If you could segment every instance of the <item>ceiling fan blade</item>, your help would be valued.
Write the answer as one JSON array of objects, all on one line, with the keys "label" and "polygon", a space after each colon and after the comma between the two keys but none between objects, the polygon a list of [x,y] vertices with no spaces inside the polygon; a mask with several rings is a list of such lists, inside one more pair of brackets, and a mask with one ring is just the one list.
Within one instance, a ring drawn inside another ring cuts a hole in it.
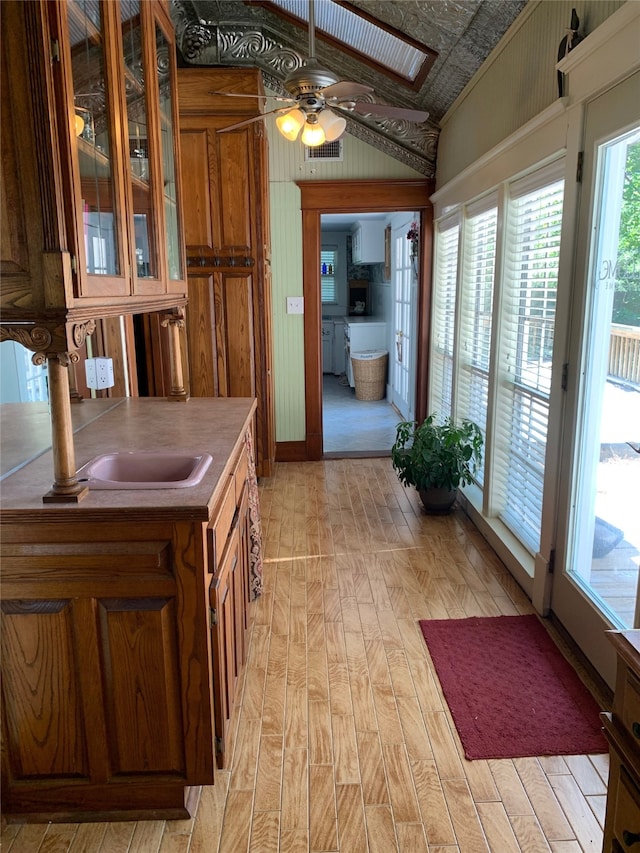
[{"label": "ceiling fan blade", "polygon": [[293,98],[274,95],[244,94],[219,91],[208,91],[207,94],[211,95],[231,97],[242,98],[256,98],[264,100],[267,100],[271,98],[277,101],[288,102],[294,103],[295,102]]},{"label": "ceiling fan blade", "polygon": [[362,114],[401,119],[417,123],[425,121],[430,116],[428,112],[380,104],[374,104],[362,101],[357,101],[354,107],[354,111]]},{"label": "ceiling fan blade", "polygon": [[363,94],[371,94],[374,90],[372,87],[362,84],[346,81],[341,81],[323,88],[322,93],[325,98],[335,98],[340,99],[345,98],[349,98],[354,95]]},{"label": "ceiling fan blade", "polygon": [[218,133],[228,132],[253,123],[269,115],[276,113],[288,112],[291,107],[281,107],[233,124],[222,128],[216,129]]}]

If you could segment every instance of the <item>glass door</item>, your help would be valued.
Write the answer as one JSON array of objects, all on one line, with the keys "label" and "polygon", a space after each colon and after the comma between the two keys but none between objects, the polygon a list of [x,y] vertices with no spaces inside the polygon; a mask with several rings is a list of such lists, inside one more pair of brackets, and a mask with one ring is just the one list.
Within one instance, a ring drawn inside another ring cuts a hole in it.
[{"label": "glass door", "polygon": [[403,418],[409,420],[414,417],[413,389],[414,385],[414,372],[411,366],[415,364],[414,337],[416,322],[417,274],[417,257],[412,257],[412,242],[406,238],[407,226],[392,230],[393,247],[392,256],[392,285],[394,297],[393,312],[393,321],[394,343],[389,358],[391,369],[392,402]]},{"label": "glass door", "polygon": [[574,436],[566,474],[570,481],[569,510],[563,541],[561,567],[554,578],[551,606],[605,679],[613,684],[614,662],[604,630],[640,627],[638,584],[640,560],[640,523],[638,493],[640,476],[640,218],[638,203],[640,184],[640,74],[636,74],[588,106],[585,129],[585,176],[579,222],[576,297],[584,280],[583,311],[576,311],[572,339],[580,344],[573,350],[579,367]]}]

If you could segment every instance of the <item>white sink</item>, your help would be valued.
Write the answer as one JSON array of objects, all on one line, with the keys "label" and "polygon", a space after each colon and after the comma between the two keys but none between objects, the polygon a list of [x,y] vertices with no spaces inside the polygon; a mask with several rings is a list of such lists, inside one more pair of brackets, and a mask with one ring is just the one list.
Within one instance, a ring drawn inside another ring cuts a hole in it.
[{"label": "white sink", "polygon": [[79,469],[77,473],[78,480],[87,484],[90,489],[164,489],[185,488],[193,486],[200,482],[212,461],[212,457],[209,453],[198,454],[176,451],[124,451],[102,454],[95,457]]}]

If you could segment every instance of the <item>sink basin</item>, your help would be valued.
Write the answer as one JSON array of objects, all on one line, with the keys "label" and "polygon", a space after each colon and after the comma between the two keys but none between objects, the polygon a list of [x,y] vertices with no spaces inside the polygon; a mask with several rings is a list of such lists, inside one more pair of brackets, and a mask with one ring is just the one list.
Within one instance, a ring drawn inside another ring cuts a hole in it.
[{"label": "sink basin", "polygon": [[125,451],[102,454],[95,457],[78,470],[77,477],[80,482],[86,482],[90,489],[163,489],[184,488],[193,486],[201,481],[212,460],[212,456],[208,453],[198,454],[176,451]]}]

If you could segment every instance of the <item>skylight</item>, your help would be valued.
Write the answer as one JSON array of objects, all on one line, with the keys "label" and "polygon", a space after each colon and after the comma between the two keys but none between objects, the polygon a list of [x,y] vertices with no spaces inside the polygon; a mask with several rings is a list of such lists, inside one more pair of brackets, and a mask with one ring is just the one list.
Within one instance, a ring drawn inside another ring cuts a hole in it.
[{"label": "skylight", "polygon": [[[375,65],[381,71],[399,79],[406,84],[416,88],[422,83],[429,69],[435,60],[437,53],[426,46],[376,20],[350,4],[328,0],[316,0],[314,7],[317,35],[335,43],[340,47],[351,51],[362,61]],[[308,0],[269,0],[266,7],[278,7],[272,11],[280,10],[285,14],[308,24]]]}]

